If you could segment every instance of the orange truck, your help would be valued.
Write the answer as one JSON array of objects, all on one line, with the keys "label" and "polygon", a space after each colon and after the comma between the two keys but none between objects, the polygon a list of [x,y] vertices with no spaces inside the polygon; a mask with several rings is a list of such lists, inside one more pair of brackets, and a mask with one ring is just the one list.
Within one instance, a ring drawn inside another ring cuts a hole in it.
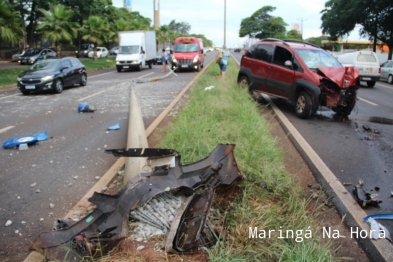
[{"label": "orange truck", "polygon": [[204,58],[203,43],[201,38],[191,37],[178,37],[174,43],[172,57],[171,68],[172,70],[176,69],[178,71],[185,69],[189,69],[194,70],[199,72],[204,65]]}]

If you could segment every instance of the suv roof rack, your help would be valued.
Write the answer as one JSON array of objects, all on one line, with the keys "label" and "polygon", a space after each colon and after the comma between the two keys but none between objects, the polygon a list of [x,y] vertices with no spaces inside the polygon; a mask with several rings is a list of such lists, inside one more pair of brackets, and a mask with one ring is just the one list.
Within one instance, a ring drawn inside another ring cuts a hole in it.
[{"label": "suv roof rack", "polygon": [[297,43],[301,43],[313,46],[319,48],[320,48],[319,46],[306,41],[299,40],[287,39],[283,39],[269,38],[265,38],[267,39],[262,39],[261,42],[266,41],[270,41],[281,42],[281,43],[286,45],[289,46],[288,43],[288,42],[291,43],[289,42]]},{"label": "suv roof rack", "polygon": [[309,42],[300,40],[288,39],[284,39],[284,41],[288,42],[301,43],[310,45],[315,47],[320,48],[319,46]]}]

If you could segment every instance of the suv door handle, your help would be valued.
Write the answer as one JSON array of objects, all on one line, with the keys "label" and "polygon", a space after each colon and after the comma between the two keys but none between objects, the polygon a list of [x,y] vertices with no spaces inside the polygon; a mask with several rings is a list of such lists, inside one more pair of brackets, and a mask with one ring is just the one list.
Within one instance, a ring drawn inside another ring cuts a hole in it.
[{"label": "suv door handle", "polygon": [[273,70],[275,69],[271,66],[269,66],[268,69]]}]

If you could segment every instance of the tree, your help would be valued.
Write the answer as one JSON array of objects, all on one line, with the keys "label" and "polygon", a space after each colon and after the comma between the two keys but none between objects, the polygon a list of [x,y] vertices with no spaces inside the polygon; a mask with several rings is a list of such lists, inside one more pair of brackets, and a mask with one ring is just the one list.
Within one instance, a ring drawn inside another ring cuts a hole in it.
[{"label": "tree", "polygon": [[183,35],[188,35],[191,28],[191,27],[188,23],[184,22],[178,22],[177,24],[175,20],[172,20],[169,24],[168,26],[169,30],[170,30],[178,34]]},{"label": "tree", "polygon": [[243,37],[247,35],[254,36],[257,38],[266,38],[271,37],[282,38],[285,34],[286,30],[285,28],[286,24],[281,17],[275,17],[270,15],[269,13],[273,12],[276,8],[272,6],[264,6],[255,12],[249,17],[242,19],[239,32],[239,36]]},{"label": "tree", "polygon": [[103,19],[99,16],[90,16],[86,21],[85,19],[84,24],[82,29],[83,35],[82,39],[90,41],[94,44],[94,58],[93,56],[94,61],[97,60],[97,48],[98,44],[101,44],[107,41],[112,37],[113,37],[114,32],[110,30],[110,26],[107,20]]},{"label": "tree", "polygon": [[118,36],[117,32],[121,31],[140,30],[151,30],[150,23],[151,25],[151,19],[144,17],[139,14],[139,12],[129,12],[127,9],[123,8],[118,8],[114,14],[109,20],[111,25],[111,29],[114,33],[112,39],[113,40],[118,43]]},{"label": "tree", "polygon": [[340,49],[340,45],[338,44],[327,44],[322,42],[325,41],[333,41],[329,36],[323,35],[325,36],[315,37],[311,37],[305,40],[311,43],[321,47],[322,48],[326,50],[335,51],[339,51]]},{"label": "tree", "polygon": [[163,25],[157,30],[156,31],[156,39],[158,43],[162,43],[163,47],[164,49],[166,45],[170,40],[170,33],[169,33],[170,31],[168,26],[167,25]]},{"label": "tree", "polygon": [[374,52],[376,49],[377,40],[387,44],[389,48],[389,54],[388,56],[391,60],[393,47],[393,2],[390,0],[366,1],[329,0],[325,4],[325,9],[321,10],[322,16],[322,25],[323,33],[328,33],[334,38],[342,37],[349,34],[354,29],[357,24],[361,26],[359,33],[363,36],[375,42],[374,43]]},{"label": "tree", "polygon": [[61,42],[66,41],[71,43],[77,35],[78,28],[79,26],[77,22],[72,22],[73,11],[69,9],[62,5],[50,6],[50,11],[48,11],[41,9],[40,10],[44,16],[41,23],[36,28],[43,31],[43,37],[55,43],[56,47],[57,56],[60,57],[61,47]]},{"label": "tree", "polygon": [[19,17],[18,13],[14,10],[15,6],[8,3],[4,0],[0,0],[0,6],[3,6],[0,9],[0,40],[3,42],[9,42],[13,45],[18,42],[22,40],[24,34],[24,30],[22,28],[22,21]]},{"label": "tree", "polygon": [[293,29],[289,31],[288,31],[286,35],[286,38],[289,39],[298,40],[302,40],[302,35],[300,33],[299,34],[297,30]]}]

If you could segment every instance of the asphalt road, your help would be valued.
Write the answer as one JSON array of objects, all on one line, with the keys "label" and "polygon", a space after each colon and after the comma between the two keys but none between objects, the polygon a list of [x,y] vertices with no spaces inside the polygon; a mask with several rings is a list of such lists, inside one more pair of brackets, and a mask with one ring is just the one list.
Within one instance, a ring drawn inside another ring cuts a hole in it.
[{"label": "asphalt road", "polygon": [[[0,242],[0,261],[22,261],[28,253],[28,248],[41,231],[50,231],[55,220],[64,216],[97,181],[96,176],[101,176],[117,161],[114,156],[103,153],[104,149],[123,148],[126,144],[128,124],[129,96],[129,83],[132,78],[149,78],[163,76],[162,67],[158,65],[150,69],[146,68],[139,72],[126,72],[118,73],[115,68],[88,73],[88,85],[84,87],[77,86],[66,89],[60,94],[35,94],[24,97],[16,88],[0,91],[0,142],[16,137],[47,131],[49,138],[36,144],[23,151],[16,149],[0,149],[0,222],[4,225],[9,219],[13,224],[2,229]],[[146,127],[163,111],[172,100],[198,73],[194,72],[179,72],[177,77],[173,75],[159,81],[138,84],[133,87],[142,110],[143,118]],[[98,109],[93,113],[78,113],[77,108],[80,102],[87,102]],[[107,132],[106,127],[120,123],[120,130]],[[205,65],[215,56],[207,54]]]},{"label": "asphalt road", "polygon": [[[273,101],[321,158],[341,183],[351,183],[346,189],[352,194],[354,186],[358,184],[361,179],[364,183],[364,188],[379,195],[379,199],[383,201],[379,206],[367,206],[365,210],[367,214],[384,213],[393,213],[393,197],[391,197],[393,190],[393,105],[393,86],[384,82],[378,82],[374,88],[369,88],[364,85],[358,90],[358,100],[354,109],[349,117],[349,122],[342,122],[333,118],[334,112],[327,108],[320,108],[316,115],[306,120],[296,118],[294,111],[294,105],[287,101],[282,99],[271,97]],[[393,222],[384,220],[380,222],[392,230]],[[242,53],[231,53],[240,61]]]}]

